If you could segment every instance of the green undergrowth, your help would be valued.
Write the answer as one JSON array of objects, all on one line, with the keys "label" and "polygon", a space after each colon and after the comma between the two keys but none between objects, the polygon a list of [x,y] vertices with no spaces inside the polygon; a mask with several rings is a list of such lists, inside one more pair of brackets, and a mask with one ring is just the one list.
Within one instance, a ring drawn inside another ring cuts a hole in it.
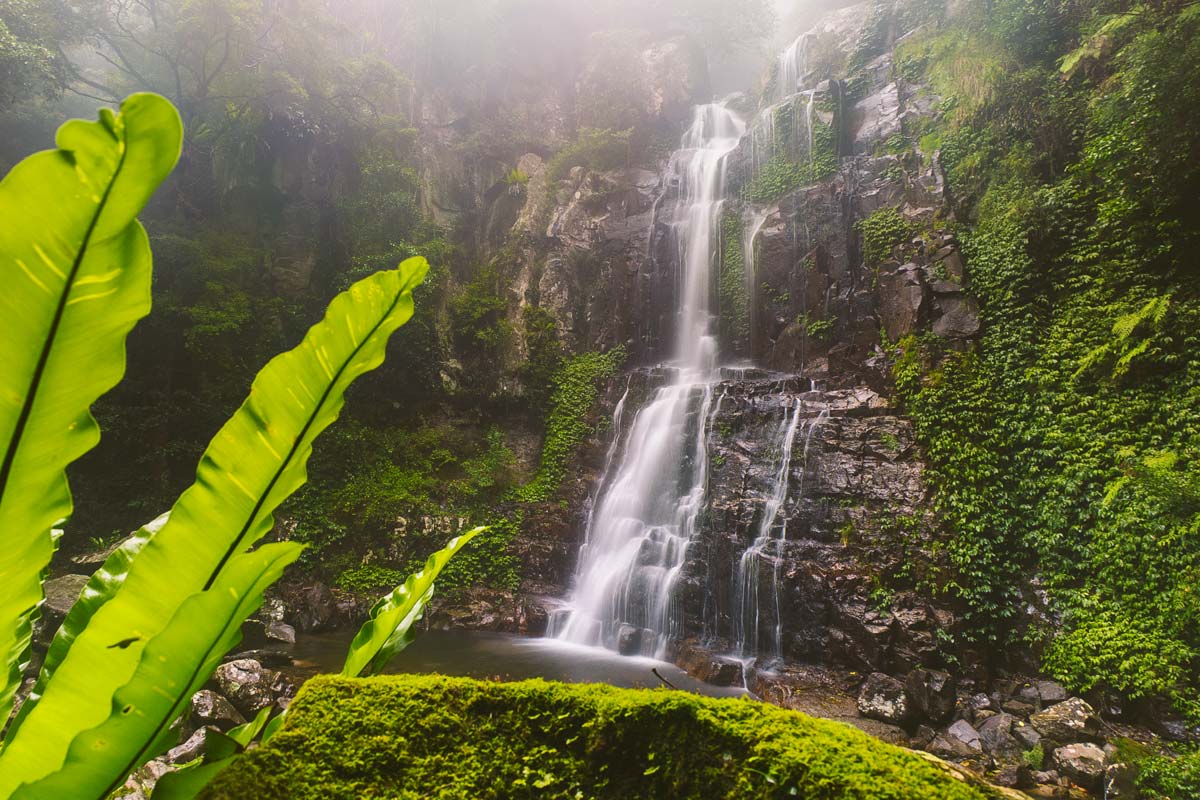
[{"label": "green undergrowth", "polygon": [[[935,134],[957,212],[970,287],[982,305],[983,336],[977,347],[966,353],[947,351],[935,337],[911,337],[893,350],[895,385],[928,457],[935,507],[947,533],[938,550],[947,570],[941,591],[963,605],[962,636],[1003,648],[1017,642],[1039,646],[1046,669],[1078,691],[1109,690],[1136,701],[1167,696],[1181,710],[1200,717],[1200,530],[1200,296],[1194,274],[1200,239],[1200,7],[1113,6],[1134,16],[1116,27],[1109,12],[1004,0],[986,17],[968,18],[902,48],[898,64],[907,78],[931,84],[943,98]],[[1044,616],[1026,617],[1031,575],[1049,593]],[[1082,56],[1069,51],[1100,31],[1108,39]],[[1030,30],[1048,38],[1045,48],[1024,48]]]},{"label": "green undergrowth", "polygon": [[627,690],[598,685],[572,685],[535,681],[499,683],[435,676],[392,676],[362,680],[320,677],[306,684],[289,710],[285,727],[265,746],[249,753],[208,787],[207,799],[409,798],[535,798],[542,800],[662,798],[701,800],[799,797],[809,800],[979,800],[995,796],[989,789],[967,785],[918,755],[885,744],[850,727],[747,700],[716,700],[668,690]]},{"label": "green undergrowth", "polygon": [[516,491],[516,498],[525,502],[541,502],[549,499],[558,489],[566,475],[577,449],[590,432],[587,417],[599,396],[602,381],[612,377],[624,362],[625,354],[623,348],[616,348],[606,353],[582,353],[564,360],[554,377],[545,437],[538,471],[532,481]]},{"label": "green undergrowth", "polygon": [[792,115],[804,113],[800,108],[780,109],[777,125],[781,138],[776,144],[780,151],[756,170],[742,190],[742,197],[749,202],[762,204],[769,203],[798,188],[811,185],[827,178],[836,171],[838,164],[835,126],[823,123],[814,113],[811,154],[808,140]]}]

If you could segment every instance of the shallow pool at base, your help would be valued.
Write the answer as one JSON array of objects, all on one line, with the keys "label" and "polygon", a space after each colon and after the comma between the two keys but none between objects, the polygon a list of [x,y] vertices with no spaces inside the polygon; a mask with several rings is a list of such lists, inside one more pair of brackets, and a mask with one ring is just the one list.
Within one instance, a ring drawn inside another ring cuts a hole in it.
[{"label": "shallow pool at base", "polygon": [[[692,678],[675,665],[648,658],[624,657],[607,650],[569,644],[549,639],[523,637],[500,633],[464,631],[429,631],[418,634],[415,642],[397,656],[384,672],[391,673],[434,673],[483,679],[518,680],[537,678],[574,683],[600,683],[629,688],[651,688],[665,685],[651,670],[655,670],[674,687],[710,697],[740,696],[747,693],[741,688],[712,686]],[[304,675],[339,672],[353,634],[349,631],[301,636],[290,651],[296,663],[295,670]]]}]

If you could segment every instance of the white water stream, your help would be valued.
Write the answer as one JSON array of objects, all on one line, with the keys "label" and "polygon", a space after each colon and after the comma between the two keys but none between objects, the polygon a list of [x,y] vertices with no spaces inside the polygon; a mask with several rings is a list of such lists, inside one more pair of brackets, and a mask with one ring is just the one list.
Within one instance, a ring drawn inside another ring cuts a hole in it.
[{"label": "white water stream", "polygon": [[680,183],[680,199],[672,226],[681,265],[673,379],[634,418],[613,479],[601,491],[593,508],[567,608],[551,619],[550,635],[561,640],[662,657],[679,621],[672,605],[672,590],[694,537],[707,490],[709,429],[713,410],[717,355],[710,296],[728,157],[745,133],[745,121],[721,103],[697,106],[692,125],[670,164]]}]

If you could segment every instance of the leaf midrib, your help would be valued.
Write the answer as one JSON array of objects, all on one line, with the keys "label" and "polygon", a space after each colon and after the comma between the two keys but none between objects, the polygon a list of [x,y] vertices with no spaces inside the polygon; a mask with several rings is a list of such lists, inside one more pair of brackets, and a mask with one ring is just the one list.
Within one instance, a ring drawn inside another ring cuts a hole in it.
[{"label": "leaf midrib", "polygon": [[[208,591],[212,586],[229,560],[237,551],[247,533],[258,518],[276,484],[288,470],[291,463],[315,422],[321,415],[326,403],[346,371],[363,349],[392,315],[408,290],[403,283],[386,311],[340,365],[333,377],[329,380],[315,407],[269,482],[261,493],[246,521],[204,584],[203,591]],[[246,402],[247,407],[254,398],[253,392]]]},{"label": "leaf midrib", "polygon": [[[323,409],[327,400],[348,368],[367,344],[392,315],[410,287],[402,286],[393,299],[387,310],[372,327],[369,332],[342,363],[333,377],[328,382],[312,413],[295,439],[291,448],[258,500],[247,521],[210,576],[202,591],[209,590],[230,558],[235,554],[246,533],[253,524],[275,485],[287,470],[290,463]],[[158,722],[152,735],[129,761],[121,772],[99,797],[106,797],[118,788],[132,770],[136,769],[143,756],[175,718],[184,698],[176,700],[167,714]],[[212,651],[211,646],[206,653],[206,657],[198,661],[186,685],[190,687],[195,681]]]},{"label": "leaf midrib", "polygon": [[122,144],[120,155],[116,166],[88,226],[64,285],[50,328],[47,334],[3,462],[0,466],[0,503],[3,502],[19,448],[24,440],[24,434],[40,392],[45,373],[65,315],[67,304],[87,254],[100,219],[109,201],[113,188],[123,170],[128,153],[128,143],[118,138],[118,144]]}]

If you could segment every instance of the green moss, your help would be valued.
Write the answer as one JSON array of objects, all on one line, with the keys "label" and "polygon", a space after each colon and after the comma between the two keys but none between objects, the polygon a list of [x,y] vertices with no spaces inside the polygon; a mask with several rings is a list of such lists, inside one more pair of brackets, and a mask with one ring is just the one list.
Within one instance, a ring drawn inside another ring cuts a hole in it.
[{"label": "green moss", "polygon": [[727,342],[736,345],[747,342],[750,334],[750,302],[743,245],[742,221],[738,215],[731,212],[725,214],[722,223],[722,259],[719,280],[719,301],[722,338]]},{"label": "green moss", "polygon": [[216,779],[204,796],[213,800],[254,797],[259,799],[408,798],[535,798],[545,800],[661,798],[700,800],[803,797],[809,800],[861,799],[882,800],[982,800],[995,794],[954,778],[924,758],[880,742],[852,728],[748,700],[715,700],[667,690],[625,690],[597,685],[569,685],[543,682],[497,683],[433,676],[395,676],[363,680],[318,678],[305,685],[291,707],[284,729],[266,746],[253,751]]},{"label": "green moss", "polygon": [[571,461],[578,447],[588,435],[587,416],[598,399],[600,382],[612,376],[624,361],[625,356],[623,348],[617,348],[607,353],[583,353],[564,360],[553,379],[553,389],[539,469],[533,480],[517,491],[517,499],[527,502],[540,502],[548,500],[558,489],[567,473]]}]

